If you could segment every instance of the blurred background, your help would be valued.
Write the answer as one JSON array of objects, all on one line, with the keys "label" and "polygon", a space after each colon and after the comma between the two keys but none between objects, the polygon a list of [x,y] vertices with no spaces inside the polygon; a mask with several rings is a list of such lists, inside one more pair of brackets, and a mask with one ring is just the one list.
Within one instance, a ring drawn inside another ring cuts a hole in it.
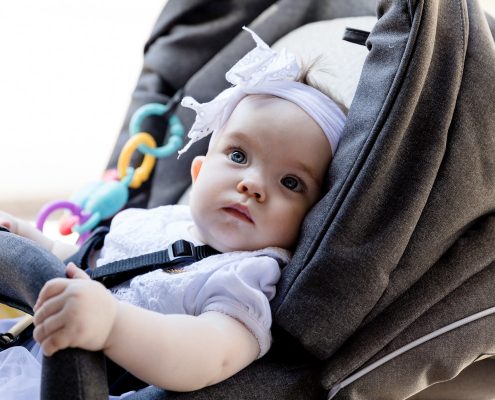
[{"label": "blurred background", "polygon": [[41,206],[48,201],[67,198],[86,183],[98,179],[104,169],[123,119],[142,64],[143,47],[166,0],[74,0],[19,0],[0,2],[0,52],[2,59],[0,66],[0,209],[30,218],[34,217]]},{"label": "blurred background", "polygon": [[[104,169],[126,111],[142,62],[142,49],[156,19],[166,0],[73,0],[18,0],[0,2],[0,52],[3,56],[0,66],[0,149],[0,209],[32,219],[43,204],[54,199],[66,199],[85,184],[98,179]],[[495,16],[495,0],[482,0],[482,5]]]}]

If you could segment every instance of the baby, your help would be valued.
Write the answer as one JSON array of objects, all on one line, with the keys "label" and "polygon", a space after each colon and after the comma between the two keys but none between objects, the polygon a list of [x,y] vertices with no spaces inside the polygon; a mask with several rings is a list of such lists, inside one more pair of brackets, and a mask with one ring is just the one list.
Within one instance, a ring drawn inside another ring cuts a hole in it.
[{"label": "baby", "polygon": [[[160,270],[141,275],[109,291],[72,263],[66,267],[67,279],[54,279],[44,284],[34,308],[34,337],[47,357],[66,347],[78,347],[89,350],[103,350],[106,356],[145,382],[174,391],[191,391],[225,380],[267,352],[270,346],[271,315],[269,301],[273,298],[281,267],[287,263],[305,215],[320,198],[327,168],[336,149],[346,117],[329,97],[313,87],[297,81],[299,69],[294,56],[284,52],[276,53],[250,30],[257,45],[225,75],[234,86],[225,90],[209,103],[199,104],[191,98],[185,98],[182,104],[197,111],[196,120],[189,134],[191,141],[181,153],[187,150],[192,143],[212,133],[207,155],[194,158],[191,168],[193,184],[189,206],[165,206],[150,210],[128,209],[115,216],[96,264],[96,268],[110,262],[160,250],[179,239],[185,239],[196,245],[207,244],[221,253],[184,267],[180,273],[166,273]],[[0,213],[0,223],[15,233],[33,239],[63,260],[75,252],[77,247],[50,240],[28,224],[5,213]]]}]

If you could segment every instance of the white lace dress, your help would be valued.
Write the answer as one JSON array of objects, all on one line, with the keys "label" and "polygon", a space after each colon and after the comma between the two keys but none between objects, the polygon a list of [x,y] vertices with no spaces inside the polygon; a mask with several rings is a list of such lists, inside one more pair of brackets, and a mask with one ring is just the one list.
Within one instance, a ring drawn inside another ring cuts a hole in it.
[{"label": "white lace dress", "polygon": [[[112,289],[113,294],[122,301],[126,301],[138,306],[165,314],[173,313],[195,315],[210,311],[222,312],[240,321],[251,331],[258,341],[260,349],[259,358],[267,352],[271,343],[271,313],[269,302],[275,295],[275,287],[280,275],[280,267],[289,261],[289,252],[278,248],[268,248],[250,252],[233,252],[214,255],[176,271],[168,272],[158,270],[138,276],[127,282]],[[131,209],[123,211],[115,216],[97,262],[97,267],[111,262],[165,249],[169,244],[181,239],[190,241],[197,245],[202,245],[190,233],[192,221],[188,206],[165,206],[152,209]],[[39,363],[40,355],[39,348],[34,350],[35,358],[23,348],[13,348],[0,353],[0,399],[39,399],[40,368]]]}]

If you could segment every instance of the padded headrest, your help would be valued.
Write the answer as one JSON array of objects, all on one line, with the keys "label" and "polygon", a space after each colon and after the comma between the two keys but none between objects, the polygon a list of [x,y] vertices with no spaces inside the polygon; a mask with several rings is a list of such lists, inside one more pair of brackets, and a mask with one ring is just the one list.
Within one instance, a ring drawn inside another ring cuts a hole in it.
[{"label": "padded headrest", "polygon": [[346,27],[350,27],[370,32],[377,21],[375,16],[360,17],[342,18],[311,23],[294,30],[277,41],[272,47],[278,50],[285,48],[289,51],[297,54],[304,63],[309,63],[321,56],[316,69],[311,72],[310,78],[315,80],[327,90],[336,101],[349,108],[358,84],[364,62],[369,50],[366,47],[342,40]]}]

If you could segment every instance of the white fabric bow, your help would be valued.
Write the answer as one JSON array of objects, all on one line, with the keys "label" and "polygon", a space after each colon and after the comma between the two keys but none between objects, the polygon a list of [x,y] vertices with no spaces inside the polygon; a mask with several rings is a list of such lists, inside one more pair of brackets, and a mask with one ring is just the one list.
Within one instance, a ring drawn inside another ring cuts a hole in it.
[{"label": "white fabric bow", "polygon": [[[304,110],[319,124],[330,143],[333,152],[335,152],[346,118],[335,102],[321,92],[307,85],[295,81],[299,73],[299,66],[294,55],[284,49],[280,52],[275,52],[257,35],[250,29],[243,27],[243,29],[250,33],[256,43],[256,47],[239,60],[226,74],[227,81],[235,85],[223,91],[211,101],[206,103],[199,103],[189,95],[181,101],[182,106],[193,109],[197,113],[195,121],[188,134],[190,141],[183,149],[179,151],[179,156],[188,150],[192,144],[211,134],[215,135],[223,126],[241,99],[249,94],[269,94],[286,99],[298,105]],[[209,143],[213,143],[213,137]]]},{"label": "white fabric bow", "polygon": [[182,106],[193,109],[197,115],[195,121],[188,134],[190,140],[186,146],[179,152],[179,156],[188,150],[192,144],[220,129],[226,121],[237,104],[245,95],[241,89],[263,84],[270,81],[295,80],[299,72],[299,68],[295,56],[285,51],[278,53],[274,51],[254,32],[246,27],[242,28],[250,33],[255,41],[257,46],[237,62],[225,75],[227,81],[236,86],[225,90],[208,103],[199,103],[193,98],[189,96],[184,97],[181,103]]}]

